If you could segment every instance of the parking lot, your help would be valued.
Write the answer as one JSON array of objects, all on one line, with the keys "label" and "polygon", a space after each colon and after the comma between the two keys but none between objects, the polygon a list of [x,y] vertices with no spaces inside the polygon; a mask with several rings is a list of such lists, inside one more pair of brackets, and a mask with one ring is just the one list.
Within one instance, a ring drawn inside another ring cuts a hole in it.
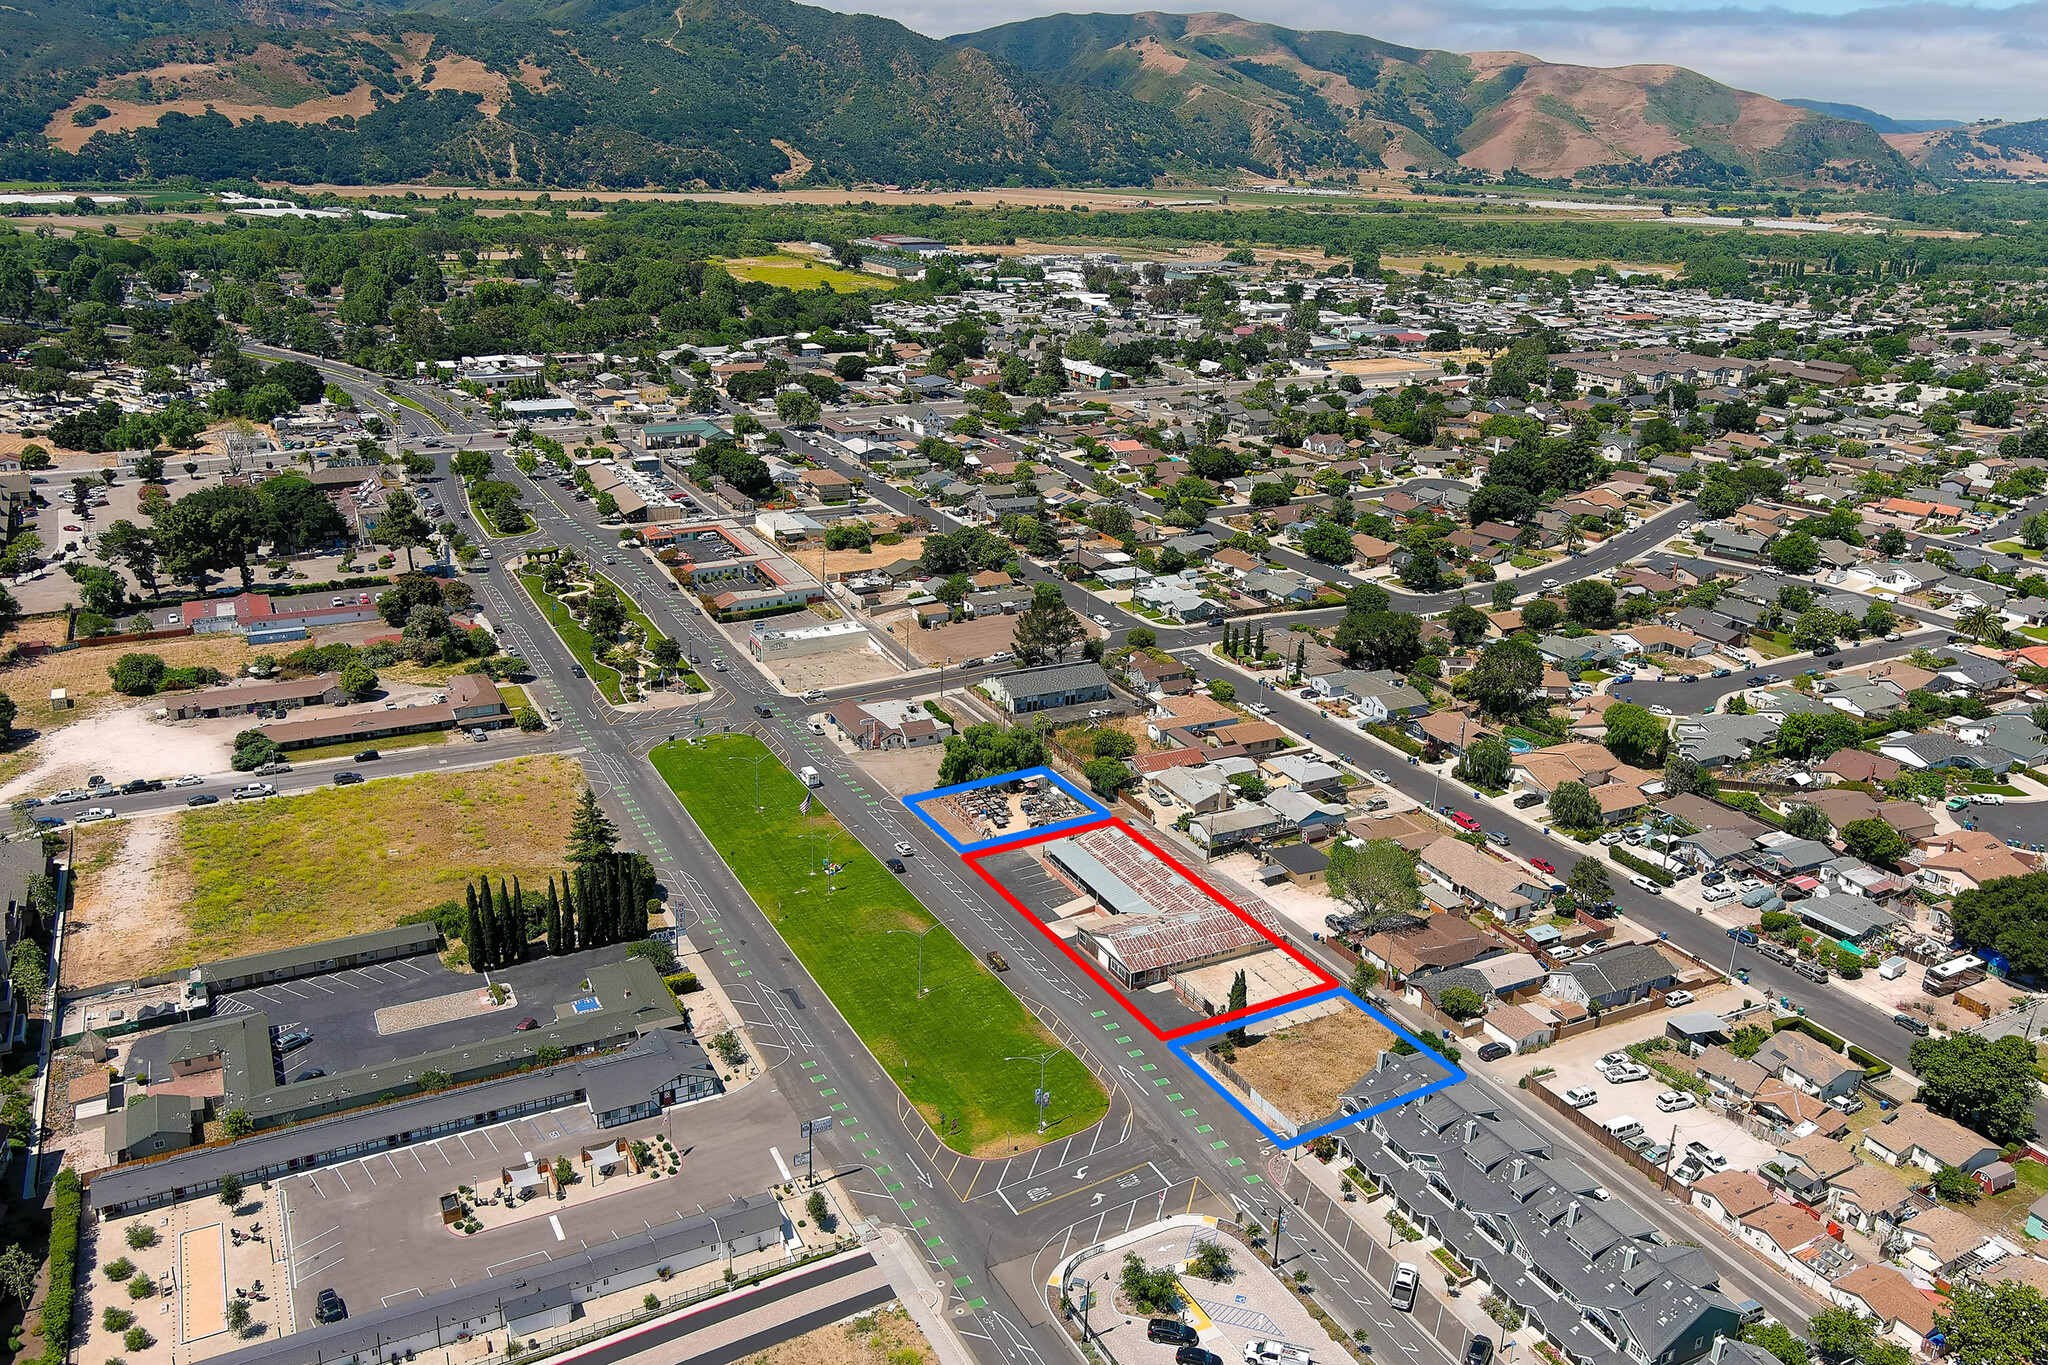
[{"label": "parking lot", "polygon": [[[624,948],[615,947],[559,957],[547,957],[488,974],[450,971],[434,956],[426,955],[253,988],[216,998],[213,1012],[217,1018],[262,1010],[277,1033],[308,1032],[312,1039],[283,1057],[283,1079],[295,1079],[313,1068],[331,1074],[469,1043],[511,1031],[520,1020],[531,1017],[545,1028],[581,993],[577,986],[593,968],[622,960]],[[407,1014],[396,1007],[473,994],[492,981],[510,985],[514,996],[508,1007],[400,1028]],[[158,1080],[168,1075],[169,1035],[157,1032],[139,1037],[130,1058],[130,1074],[144,1073]],[[379,1027],[378,1011],[387,1011],[384,1028]]]},{"label": "parking lot", "polygon": [[[284,1236],[279,1277],[288,1287],[299,1327],[308,1326],[318,1291],[333,1288],[352,1315],[519,1270],[719,1204],[762,1193],[788,1176],[777,1142],[795,1151],[796,1112],[772,1084],[751,1084],[714,1099],[674,1109],[663,1117],[600,1130],[584,1105],[524,1117],[292,1175],[275,1182],[272,1196]],[[566,1155],[579,1173],[570,1201],[542,1200],[526,1218],[466,1237],[443,1225],[438,1199],[464,1185],[483,1192],[498,1187],[502,1170]],[[682,1158],[678,1175],[657,1179],[623,1173],[600,1178],[578,1161],[582,1145],[651,1138],[665,1134]]]},{"label": "parking lot", "polygon": [[1623,1050],[1629,1044],[1662,1035],[1666,1013],[1656,1012],[1613,1027],[1600,1028],[1550,1047],[1531,1057],[1507,1057],[1486,1067],[1517,1078],[1535,1065],[1553,1067],[1556,1073],[1542,1082],[1558,1095],[1579,1087],[1591,1087],[1598,1099],[1581,1111],[1600,1124],[1625,1115],[1639,1121],[1654,1144],[1671,1145],[1681,1152],[1689,1142],[1702,1142],[1727,1158],[1731,1169],[1755,1170],[1776,1156],[1771,1144],[1752,1135],[1702,1098],[1693,1107],[1669,1114],[1658,1109],[1655,1100],[1670,1085],[1654,1073],[1648,1079],[1618,1084],[1611,1083],[1600,1073],[1600,1057]]}]

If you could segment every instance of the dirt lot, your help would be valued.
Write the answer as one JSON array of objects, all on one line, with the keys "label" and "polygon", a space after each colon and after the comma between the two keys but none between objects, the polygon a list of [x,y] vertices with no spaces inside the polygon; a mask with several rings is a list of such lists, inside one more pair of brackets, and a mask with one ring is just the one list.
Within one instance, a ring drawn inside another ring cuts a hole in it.
[{"label": "dirt lot", "polygon": [[985,658],[994,653],[1012,650],[1017,617],[998,615],[921,629],[905,618],[891,625],[891,632],[905,643],[914,657],[927,664],[939,664],[950,658],[956,666],[971,658]]},{"label": "dirt lot", "polygon": [[485,873],[537,884],[559,869],[573,803],[585,779],[577,763],[558,757],[529,757],[474,772],[430,773],[252,803],[99,825],[79,831],[80,884],[73,930],[64,949],[63,982],[71,988],[390,926],[408,914],[460,897],[465,882]]},{"label": "dirt lot", "polygon": [[1332,1013],[1267,1034],[1252,1031],[1250,1044],[1238,1046],[1233,1066],[1268,1101],[1296,1122],[1307,1126],[1336,1112],[1338,1098],[1371,1069],[1378,1053],[1396,1043],[1393,1033],[1353,1007],[1346,1006]]},{"label": "dirt lot", "polygon": [[862,751],[855,755],[854,764],[872,777],[887,791],[897,796],[929,790],[939,785],[939,765],[945,752],[942,745],[931,745],[913,749]]},{"label": "dirt lot", "polygon": [[903,668],[878,645],[865,643],[822,653],[769,659],[763,668],[788,692],[797,693],[813,689],[835,688],[857,683],[893,681],[905,676]]},{"label": "dirt lot", "polygon": [[850,1322],[828,1326],[781,1343],[768,1350],[746,1358],[742,1365],[928,1365],[937,1357],[926,1337],[901,1307],[887,1308],[857,1317]]},{"label": "dirt lot", "polygon": [[[18,727],[39,732],[38,738],[7,753],[0,761],[0,796],[17,794],[26,789],[16,781],[34,771],[36,779],[60,787],[73,772],[81,780],[90,773],[131,767],[138,757],[130,735],[84,731],[68,737],[60,756],[54,750],[49,736],[112,711],[136,709],[145,714],[164,703],[157,699],[124,697],[112,691],[108,668],[126,652],[153,652],[172,668],[208,665],[233,678],[255,655],[240,636],[225,634],[205,637],[176,638],[141,645],[87,646],[0,670],[0,687],[19,707]],[[49,709],[48,695],[55,688],[65,688],[75,705],[57,713]],[[19,639],[40,637],[37,633],[0,635],[0,649]]]}]

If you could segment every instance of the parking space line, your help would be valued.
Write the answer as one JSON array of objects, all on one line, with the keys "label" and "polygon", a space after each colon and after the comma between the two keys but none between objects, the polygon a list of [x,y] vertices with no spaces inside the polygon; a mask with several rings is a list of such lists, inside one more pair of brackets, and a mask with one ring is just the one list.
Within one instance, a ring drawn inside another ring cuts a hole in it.
[{"label": "parking space line", "polygon": [[[394,1175],[402,1178],[402,1173],[397,1166],[394,1156],[387,1152],[385,1156],[390,1165]],[[424,1166],[422,1162],[422,1170],[424,1170]]]},{"label": "parking space line", "polygon": [[339,1168],[333,1168],[333,1172],[337,1180],[343,1184],[345,1191],[352,1193],[352,1188],[341,1173]]},{"label": "parking space line", "polygon": [[367,1164],[368,1158],[358,1158],[357,1164],[361,1167],[365,1177],[369,1179],[373,1186],[379,1184],[374,1180],[374,1175],[370,1172]]},{"label": "parking space line", "polygon": [[502,1151],[491,1137],[488,1129],[480,1130],[480,1135],[484,1136],[491,1146],[494,1153],[501,1153]]},{"label": "parking space line", "polygon": [[466,1153],[471,1160],[475,1160],[475,1154],[466,1142],[466,1138],[458,1134],[457,1139],[464,1147]]}]

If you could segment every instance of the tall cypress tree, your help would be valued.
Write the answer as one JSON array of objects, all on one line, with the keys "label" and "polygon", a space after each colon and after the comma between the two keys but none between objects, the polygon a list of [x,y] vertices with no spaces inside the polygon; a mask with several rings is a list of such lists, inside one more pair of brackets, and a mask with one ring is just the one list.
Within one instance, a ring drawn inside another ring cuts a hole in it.
[{"label": "tall cypress tree", "polygon": [[486,882],[486,893],[480,906],[477,922],[479,930],[478,951],[472,955],[472,964],[485,971],[497,966],[497,944],[494,929],[494,916],[488,908],[488,887]]},{"label": "tall cypress tree", "polygon": [[578,922],[578,903],[572,884],[571,874],[565,871],[562,878],[562,927],[563,949],[565,953],[577,952],[581,945]]},{"label": "tall cypress tree", "polygon": [[468,909],[464,937],[464,945],[472,967],[478,970],[485,970],[489,965],[485,956],[484,939],[481,919],[472,890]]},{"label": "tall cypress tree", "polygon": [[519,879],[514,877],[512,887],[512,915],[515,932],[516,956],[518,960],[523,962],[529,958],[530,932],[525,918],[523,893]]},{"label": "tall cypress tree", "polygon": [[577,946],[581,951],[600,946],[595,936],[591,875],[588,864],[578,868],[576,875],[576,897],[578,904],[577,929]]},{"label": "tall cypress tree", "polygon": [[546,938],[549,955],[560,955],[563,950],[561,936],[560,905],[554,875],[550,874],[548,882],[548,900],[546,912]]}]

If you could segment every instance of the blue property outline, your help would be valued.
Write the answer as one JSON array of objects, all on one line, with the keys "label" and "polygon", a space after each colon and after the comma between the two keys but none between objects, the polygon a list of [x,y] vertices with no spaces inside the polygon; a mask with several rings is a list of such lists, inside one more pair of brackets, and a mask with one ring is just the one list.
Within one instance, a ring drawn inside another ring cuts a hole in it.
[{"label": "blue property outline", "polygon": [[[956,852],[963,855],[991,850],[1021,839],[1038,838],[1067,829],[1092,825],[1114,817],[1110,810],[1047,767],[1040,766],[907,795],[903,799],[904,804]],[[1013,834],[1006,834],[964,845],[924,810],[924,803],[935,798],[1033,778],[1042,777],[1095,813],[1048,825],[1031,827]]]},{"label": "blue property outline", "polygon": [[[1454,1063],[1421,1043],[1413,1034],[1347,989],[1338,988],[1306,1000],[1297,1001],[1226,1023],[1201,1034],[1166,1040],[1170,1049],[1189,1065],[1190,1069],[1280,1150],[1288,1150],[1402,1104],[1426,1097],[1465,1079],[1467,1074]],[[1276,1016],[1288,1014],[1339,996],[1380,1024],[1449,1073],[1444,1078],[1416,1090],[1298,1133],[1291,1140],[1276,1132],[1195,1060],[1190,1049],[1205,1039]]]}]

